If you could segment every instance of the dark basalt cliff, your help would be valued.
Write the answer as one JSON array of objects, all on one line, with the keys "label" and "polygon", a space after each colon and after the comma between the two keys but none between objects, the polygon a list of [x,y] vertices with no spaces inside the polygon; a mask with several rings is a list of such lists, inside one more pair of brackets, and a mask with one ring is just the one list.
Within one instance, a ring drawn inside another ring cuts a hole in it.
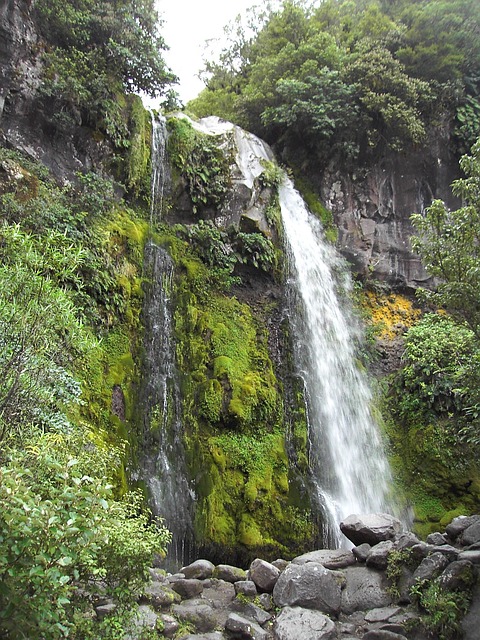
[{"label": "dark basalt cliff", "polygon": [[339,232],[337,246],[358,274],[365,278],[369,277],[386,282],[395,289],[410,290],[427,284],[429,278],[418,256],[411,251],[410,240],[413,230],[410,220],[411,213],[421,213],[430,205],[433,199],[440,198],[452,206],[456,204],[452,197],[449,185],[458,175],[458,161],[449,150],[449,127],[439,127],[430,133],[430,142],[423,149],[412,149],[401,153],[389,152],[367,168],[346,172],[333,162],[316,182],[323,201],[332,212]]}]

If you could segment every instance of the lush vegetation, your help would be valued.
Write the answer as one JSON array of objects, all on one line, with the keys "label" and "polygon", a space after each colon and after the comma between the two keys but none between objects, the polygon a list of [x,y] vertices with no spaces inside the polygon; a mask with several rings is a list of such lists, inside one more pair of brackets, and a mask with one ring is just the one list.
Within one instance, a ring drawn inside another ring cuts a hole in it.
[{"label": "lush vegetation", "polygon": [[[147,226],[141,211],[135,211],[114,197],[113,181],[92,173],[77,176],[77,185],[58,186],[43,167],[10,150],[0,149],[1,266],[0,271],[0,372],[0,490],[3,510],[0,516],[0,636],[10,638],[116,637],[115,624],[126,625],[132,606],[132,595],[141,588],[154,553],[164,553],[170,536],[161,523],[156,523],[138,495],[128,492],[124,467],[127,457],[127,432],[133,433],[134,407],[132,388],[136,381],[142,296],[141,277],[144,244]],[[100,625],[91,622],[91,598],[113,596],[119,605],[115,615]],[[115,388],[121,389],[124,407],[114,409],[111,399]]]},{"label": "lush vegetation", "polygon": [[315,6],[293,1],[278,4],[273,9],[267,4],[252,10],[247,23],[237,22],[230,27],[228,43],[218,58],[207,63],[204,73],[206,89],[187,106],[199,115],[216,114],[236,122],[271,142],[296,165],[325,163],[336,152],[345,162],[353,158],[357,164],[373,156],[378,157],[387,147],[396,150],[427,143],[429,128],[450,120],[454,127],[458,149],[463,153],[469,149],[479,134],[480,101],[479,97],[480,43],[477,27],[480,17],[480,9],[475,0],[431,1],[327,0]]},{"label": "lush vegetation", "polygon": [[425,533],[441,519],[445,525],[454,513],[476,511],[480,495],[480,478],[478,460],[480,401],[478,393],[480,376],[480,352],[478,314],[479,297],[478,276],[479,267],[478,238],[480,203],[480,145],[476,142],[471,154],[463,157],[460,162],[465,176],[452,184],[453,193],[461,198],[463,206],[451,212],[440,200],[435,200],[423,215],[416,214],[411,217],[418,234],[412,241],[429,272],[436,280],[437,287],[418,291],[421,302],[438,311],[427,313],[405,333],[401,368],[392,381],[389,393],[389,405],[394,424],[389,430],[392,446],[392,460],[415,505],[419,531]]},{"label": "lush vegetation", "polygon": [[159,21],[153,0],[123,0],[119,2],[110,0],[70,0],[66,2],[59,0],[39,0],[34,4],[39,26],[48,43],[43,59],[45,67],[43,82],[39,92],[49,103],[48,112],[56,126],[63,127],[85,124],[104,133],[119,147],[128,146],[130,141],[124,110],[125,104],[125,93],[143,92],[151,96],[163,96],[169,101],[170,84],[175,81],[175,77],[165,64],[161,51],[167,47],[159,31]]}]

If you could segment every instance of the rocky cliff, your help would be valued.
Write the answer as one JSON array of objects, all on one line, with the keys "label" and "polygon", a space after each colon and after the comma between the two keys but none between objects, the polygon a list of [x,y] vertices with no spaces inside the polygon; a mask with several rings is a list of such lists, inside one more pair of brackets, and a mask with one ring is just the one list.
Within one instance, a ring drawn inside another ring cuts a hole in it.
[{"label": "rocky cliff", "polygon": [[59,105],[51,98],[43,98],[39,91],[42,81],[44,68],[41,55],[46,51],[46,44],[39,35],[35,17],[35,6],[31,0],[6,0],[0,8],[0,139],[3,144],[25,153],[33,159],[40,161],[50,169],[55,177],[63,182],[74,180],[76,172],[86,172],[103,166],[111,159],[112,145],[102,136],[96,136],[90,127],[84,125],[80,111],[74,112],[74,121],[64,125],[59,117]]},{"label": "rocky cliff", "polygon": [[338,231],[338,247],[357,273],[363,278],[371,278],[386,282],[397,290],[413,290],[428,283],[429,278],[418,256],[411,251],[410,238],[413,232],[409,217],[414,213],[421,213],[430,205],[433,199],[440,198],[452,206],[456,205],[449,186],[458,175],[458,160],[449,150],[449,128],[440,126],[430,133],[430,142],[423,148],[412,149],[401,153],[389,151],[376,162],[365,168],[358,168],[354,171],[346,171],[332,162],[322,176],[313,179],[326,207],[332,211]]}]

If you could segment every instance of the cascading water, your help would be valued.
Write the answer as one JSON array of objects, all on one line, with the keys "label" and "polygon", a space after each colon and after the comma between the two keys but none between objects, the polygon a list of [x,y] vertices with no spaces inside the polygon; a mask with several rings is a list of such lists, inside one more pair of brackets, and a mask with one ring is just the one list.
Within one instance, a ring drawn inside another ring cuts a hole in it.
[{"label": "cascading water", "polygon": [[[145,299],[144,316],[145,331],[142,392],[140,405],[143,416],[143,454],[140,463],[140,478],[147,487],[153,513],[163,518],[173,537],[165,563],[167,569],[176,569],[190,560],[193,552],[192,495],[188,484],[182,435],[180,391],[175,363],[175,346],[173,336],[171,300],[173,265],[171,258],[165,250],[150,240],[146,246],[144,263],[148,282]],[[166,159],[166,131],[165,120],[152,118],[152,173],[151,222],[160,221],[165,187],[167,183],[168,169]]]},{"label": "cascading water", "polygon": [[350,514],[378,512],[387,508],[387,494],[390,481],[390,473],[376,424],[370,412],[371,394],[365,378],[356,363],[355,342],[359,332],[354,319],[342,300],[338,289],[351,287],[336,250],[324,240],[321,225],[308,211],[304,202],[287,178],[280,190],[280,200],[289,266],[289,289],[292,301],[290,319],[293,326],[295,358],[298,370],[304,382],[309,424],[310,452],[310,464],[317,489],[319,505],[325,517],[324,542],[325,546],[340,546],[343,538],[336,524]]},{"label": "cascading water", "polygon": [[[293,329],[296,366],[304,384],[309,425],[310,463],[318,505],[323,517],[323,544],[338,547],[346,542],[337,524],[349,514],[375,512],[393,509],[387,499],[391,476],[376,423],[371,414],[371,395],[366,378],[357,365],[356,344],[361,332],[345,301],[351,281],[336,249],[324,240],[321,224],[309,213],[304,202],[286,177],[279,193],[289,267],[288,289],[290,301],[290,320]],[[233,130],[237,149],[236,164],[240,173],[236,180],[252,188],[256,179],[264,170],[264,161],[273,159],[272,152],[263,141],[229,123],[211,117],[192,124],[205,133],[217,135]]]}]

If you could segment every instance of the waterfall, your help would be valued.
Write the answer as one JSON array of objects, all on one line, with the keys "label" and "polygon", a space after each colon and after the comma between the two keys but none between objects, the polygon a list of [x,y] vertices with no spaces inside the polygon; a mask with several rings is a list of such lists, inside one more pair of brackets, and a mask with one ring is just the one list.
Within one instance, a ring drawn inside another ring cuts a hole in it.
[{"label": "waterfall", "polygon": [[[144,266],[147,279],[144,307],[144,325],[145,329],[142,388],[140,402],[143,431],[143,443],[139,477],[147,489],[153,513],[163,518],[173,537],[165,563],[165,568],[176,570],[191,559],[193,553],[192,494],[189,487],[182,436],[181,397],[175,359],[171,301],[172,283],[174,270],[172,260],[165,250],[150,239],[145,248]],[[166,128],[164,119],[152,118],[152,172],[151,219],[152,225],[161,219],[164,193],[167,184],[168,172],[166,157]]]},{"label": "waterfall", "polygon": [[307,209],[304,202],[287,178],[280,189],[280,200],[289,268],[288,288],[291,300],[291,321],[293,329],[295,357],[298,371],[304,383],[309,425],[310,451],[310,464],[318,494],[318,502],[327,522],[324,532],[326,546],[341,546],[343,537],[336,524],[350,514],[378,512],[386,509],[390,474],[377,426],[371,415],[371,395],[365,376],[357,365],[355,343],[360,331],[345,299],[352,286],[335,248],[324,240],[321,224]]},{"label": "waterfall", "polygon": [[169,172],[166,159],[166,150],[167,136],[166,121],[163,115],[156,116],[151,112],[152,133],[151,152],[151,193],[150,222],[161,220],[165,188],[166,188]]}]

